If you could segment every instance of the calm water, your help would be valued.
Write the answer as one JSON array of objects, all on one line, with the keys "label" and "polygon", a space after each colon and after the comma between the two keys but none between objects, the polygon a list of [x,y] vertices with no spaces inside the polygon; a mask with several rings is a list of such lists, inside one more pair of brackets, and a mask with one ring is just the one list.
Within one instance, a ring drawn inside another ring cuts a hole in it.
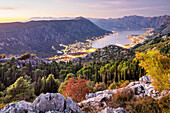
[{"label": "calm water", "polygon": [[147,30],[148,29],[143,29],[141,30],[133,30],[119,31],[114,31],[119,33],[117,34],[119,35],[113,34],[115,35],[110,35],[103,39],[98,40],[92,43],[92,47],[95,48],[102,48],[109,45],[115,45],[116,43],[124,45],[129,44],[131,44],[131,40],[126,37],[129,35],[137,35],[145,33]]}]

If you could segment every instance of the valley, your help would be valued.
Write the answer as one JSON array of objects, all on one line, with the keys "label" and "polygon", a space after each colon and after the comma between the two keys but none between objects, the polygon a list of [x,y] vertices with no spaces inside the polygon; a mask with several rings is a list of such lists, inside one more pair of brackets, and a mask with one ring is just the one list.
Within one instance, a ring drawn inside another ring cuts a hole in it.
[{"label": "valley", "polygon": [[[99,27],[90,21],[82,17],[80,17],[70,20],[31,21],[23,23],[10,23],[0,24],[0,107],[0,113],[53,113],[57,112],[64,113],[87,113],[118,113],[122,112],[127,113],[141,113],[145,112],[152,113],[167,113],[169,110],[169,102],[170,86],[169,82],[170,64],[170,26],[169,21],[164,22],[159,26],[151,28],[135,29],[121,30],[123,29],[116,29],[109,31]],[[161,19],[151,19],[152,21],[161,22]],[[167,16],[161,16],[163,22]]]},{"label": "valley", "polygon": [[[89,38],[85,43],[81,42],[78,42],[74,44],[65,45],[61,44],[59,45],[64,47],[66,48],[58,52],[63,53],[63,55],[62,55],[46,58],[44,59],[50,60],[54,60],[57,62],[63,61],[67,61],[67,62],[76,58],[80,58],[80,57],[84,58],[87,55],[94,52],[95,51],[100,48],[102,48],[113,44],[124,48],[128,49],[140,43],[142,43],[148,39],[150,37],[154,35],[155,34],[151,31],[155,30],[152,28],[148,28],[144,30],[128,31],[120,31],[116,32],[112,31],[112,35],[111,33],[102,37],[92,37],[91,41]],[[132,41],[130,41],[126,39],[130,39]],[[119,44],[122,43],[123,41],[123,44]],[[143,34],[138,34],[141,33]],[[132,35],[135,34],[137,35]],[[124,33],[126,34],[123,34]]]}]

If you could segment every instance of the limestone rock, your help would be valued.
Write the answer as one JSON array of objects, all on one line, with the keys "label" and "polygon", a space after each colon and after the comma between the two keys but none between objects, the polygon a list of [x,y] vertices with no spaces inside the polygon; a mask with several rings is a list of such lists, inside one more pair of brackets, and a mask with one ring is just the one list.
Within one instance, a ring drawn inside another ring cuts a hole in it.
[{"label": "limestone rock", "polygon": [[36,113],[34,110],[32,103],[31,103],[24,101],[19,101],[21,102],[10,103],[10,104],[5,106],[0,112],[1,113]]},{"label": "limestone rock", "polygon": [[71,98],[69,98],[65,99],[64,96],[58,93],[49,93],[45,94],[42,94],[34,100],[34,102],[32,103],[24,101],[17,102],[13,103],[9,103],[11,104],[5,106],[0,112],[1,113],[84,113],[81,109],[77,103],[73,102]]},{"label": "limestone rock", "polygon": [[33,103],[34,106],[36,110],[43,112],[51,110],[61,111],[60,112],[64,111],[64,106],[65,100],[64,96],[58,93],[46,93],[48,94],[43,94],[38,97],[38,99],[37,97]]},{"label": "limestone rock", "polygon": [[151,81],[150,76],[144,76],[140,78],[139,79],[140,83],[151,83]]},{"label": "limestone rock", "polygon": [[108,107],[106,108],[99,113],[128,113],[124,108],[120,107],[116,109]]},{"label": "limestone rock", "polygon": [[81,109],[78,104],[73,101],[69,96],[66,101],[66,106],[65,113],[83,113],[81,110]]}]

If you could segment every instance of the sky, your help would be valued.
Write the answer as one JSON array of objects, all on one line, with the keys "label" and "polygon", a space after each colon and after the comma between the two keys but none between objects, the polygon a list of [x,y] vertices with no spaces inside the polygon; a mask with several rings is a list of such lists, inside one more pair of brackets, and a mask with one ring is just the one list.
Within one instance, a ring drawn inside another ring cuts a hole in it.
[{"label": "sky", "polygon": [[6,22],[19,21],[28,19],[32,17],[76,17],[81,16],[85,17],[102,18],[118,18],[120,17],[132,15],[149,16],[154,17],[152,16],[170,15],[170,0],[0,0],[0,22]]}]

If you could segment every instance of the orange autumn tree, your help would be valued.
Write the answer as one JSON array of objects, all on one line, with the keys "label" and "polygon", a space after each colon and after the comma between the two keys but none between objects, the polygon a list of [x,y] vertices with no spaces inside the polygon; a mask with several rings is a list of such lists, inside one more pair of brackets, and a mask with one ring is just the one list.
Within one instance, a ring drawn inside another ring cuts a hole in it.
[{"label": "orange autumn tree", "polygon": [[66,97],[70,97],[74,100],[73,101],[79,102],[85,99],[85,95],[90,92],[89,91],[89,90],[86,84],[87,80],[78,78],[71,77],[73,78],[69,78],[67,84],[65,88],[64,95]]},{"label": "orange autumn tree", "polygon": [[138,53],[137,52],[136,57],[140,62],[140,64],[139,65],[143,67],[146,70],[147,74],[147,75],[151,75],[151,77],[154,81],[151,83],[156,87],[153,87],[157,90],[169,90],[170,88],[170,58],[169,58],[166,56],[161,55],[159,51],[157,50],[149,50],[145,53],[146,52]]}]

